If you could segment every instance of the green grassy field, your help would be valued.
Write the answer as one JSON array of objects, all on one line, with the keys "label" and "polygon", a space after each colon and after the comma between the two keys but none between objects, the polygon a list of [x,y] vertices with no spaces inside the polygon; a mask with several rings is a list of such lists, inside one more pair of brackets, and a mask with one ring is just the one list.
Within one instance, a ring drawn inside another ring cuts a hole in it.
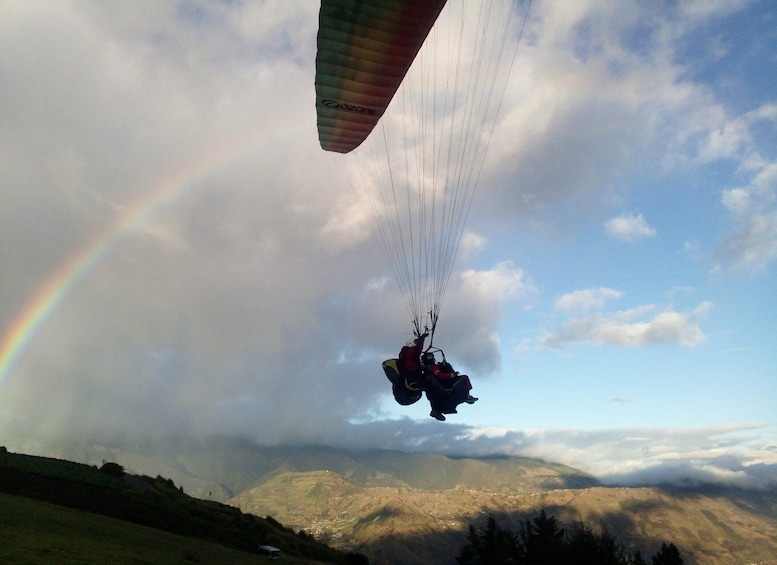
[{"label": "green grassy field", "polygon": [[[52,563],[65,564],[169,564],[213,563],[252,564],[267,562],[266,558],[227,548],[214,543],[169,533],[103,516],[12,495],[0,494],[0,562],[22,564]],[[304,563],[288,557],[286,563]]]}]

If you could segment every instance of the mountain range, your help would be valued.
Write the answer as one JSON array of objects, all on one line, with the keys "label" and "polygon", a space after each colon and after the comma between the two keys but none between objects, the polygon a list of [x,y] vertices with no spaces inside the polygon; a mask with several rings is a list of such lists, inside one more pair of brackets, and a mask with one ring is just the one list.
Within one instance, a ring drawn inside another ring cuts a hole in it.
[{"label": "mountain range", "polygon": [[557,517],[567,527],[580,520],[597,531],[608,530],[628,552],[639,549],[644,556],[653,555],[663,542],[676,544],[686,563],[704,565],[777,564],[777,490],[751,491],[696,484],[679,487],[620,488],[603,486],[595,477],[574,468],[527,458],[499,456],[476,458],[382,450],[352,451],[321,446],[293,447],[284,446],[264,447],[230,437],[198,440],[172,440],[138,443],[120,448],[78,444],[37,445],[32,448],[49,456],[98,465],[107,461],[117,462],[131,472],[168,477],[192,496],[226,503],[258,516],[270,516],[294,530],[300,530],[337,549],[354,550],[368,556],[373,564],[453,564],[471,525],[480,528],[492,516],[504,528],[515,529],[542,510]]}]

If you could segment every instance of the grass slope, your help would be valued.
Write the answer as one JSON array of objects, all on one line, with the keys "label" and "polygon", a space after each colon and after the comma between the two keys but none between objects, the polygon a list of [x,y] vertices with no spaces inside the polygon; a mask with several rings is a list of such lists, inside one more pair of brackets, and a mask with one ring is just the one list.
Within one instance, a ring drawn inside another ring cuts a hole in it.
[{"label": "grass slope", "polygon": [[[216,543],[171,533],[95,514],[18,496],[0,494],[0,562],[20,564],[55,563],[62,564],[103,565],[108,563],[116,565],[144,563],[166,565],[199,563],[204,564],[230,563],[236,565],[261,563],[267,561],[257,555],[225,547]],[[301,563],[306,561],[291,558],[286,562]]]},{"label": "grass slope", "polygon": [[[55,519],[55,529],[47,532],[28,523],[24,532],[21,518],[37,512],[43,516],[52,516],[51,505],[63,506],[81,512],[68,514],[69,518],[86,515],[100,522],[105,515],[128,527],[132,524],[198,540],[202,543],[216,544],[254,556],[260,543],[279,547],[289,556],[316,562],[345,563],[352,562],[354,557],[334,550],[302,533],[298,535],[271,518],[263,519],[243,513],[239,509],[211,501],[198,500],[188,496],[169,479],[134,476],[113,477],[90,466],[55,459],[15,454],[0,449],[0,493],[16,496],[14,504],[2,505],[2,536],[11,536],[0,552],[21,552],[27,556],[21,561],[20,555],[13,555],[11,562],[34,562],[41,558],[40,547],[58,547],[62,552],[56,561],[66,561],[77,544],[63,545],[54,538],[62,539],[62,529],[67,520]],[[111,539],[111,535],[95,534],[100,529],[88,524],[75,529],[79,538],[100,545]],[[21,503],[19,497],[34,499],[39,506],[37,510]],[[197,554],[185,553],[191,562]],[[116,548],[104,547],[105,551],[120,551]],[[43,534],[51,536],[43,543]],[[27,542],[28,538],[34,540],[31,546]]]}]

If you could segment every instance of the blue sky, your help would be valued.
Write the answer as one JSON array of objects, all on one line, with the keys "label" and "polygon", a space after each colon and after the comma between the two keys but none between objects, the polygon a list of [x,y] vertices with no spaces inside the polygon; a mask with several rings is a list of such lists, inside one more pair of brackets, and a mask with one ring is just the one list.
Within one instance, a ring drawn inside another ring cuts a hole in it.
[{"label": "blue sky", "polygon": [[713,478],[755,487],[774,479],[777,462],[777,322],[777,8],[770,2],[533,2],[468,224],[467,243],[453,274],[435,341],[472,380],[480,401],[441,424],[429,418],[425,400],[409,408],[395,405],[379,365],[409,338],[410,322],[341,162],[317,146],[313,89],[317,4],[290,0],[258,4],[142,2],[108,6],[101,2],[5,2],[0,20],[0,104],[15,111],[0,115],[0,340],[0,440],[10,447],[71,436],[109,442],[166,434],[240,434],[262,443],[309,442],[485,454],[496,451],[537,456],[577,466],[615,482],[644,482],[675,477]]}]

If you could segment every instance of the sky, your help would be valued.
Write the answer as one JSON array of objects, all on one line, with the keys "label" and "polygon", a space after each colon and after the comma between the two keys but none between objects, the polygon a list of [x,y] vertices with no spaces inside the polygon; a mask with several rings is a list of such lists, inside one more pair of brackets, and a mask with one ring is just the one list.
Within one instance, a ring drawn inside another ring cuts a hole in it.
[{"label": "sky", "polygon": [[317,141],[314,86],[318,4],[309,0],[133,2],[7,0],[0,5],[0,293],[0,441],[9,448],[67,439],[116,444],[148,437],[234,435],[265,444],[321,443],[342,447],[377,447],[481,455],[500,453],[537,457],[578,467],[614,484],[650,484],[670,480],[710,480],[752,487],[774,486],[777,475],[777,100],[777,5],[767,0],[653,2],[541,1],[531,4],[467,224],[463,247],[450,280],[435,340],[457,369],[470,375],[478,402],[441,422],[431,419],[425,399],[408,408],[395,404],[380,365],[412,337],[412,327],[385,259],[356,203],[361,200],[340,155],[322,151]]}]

